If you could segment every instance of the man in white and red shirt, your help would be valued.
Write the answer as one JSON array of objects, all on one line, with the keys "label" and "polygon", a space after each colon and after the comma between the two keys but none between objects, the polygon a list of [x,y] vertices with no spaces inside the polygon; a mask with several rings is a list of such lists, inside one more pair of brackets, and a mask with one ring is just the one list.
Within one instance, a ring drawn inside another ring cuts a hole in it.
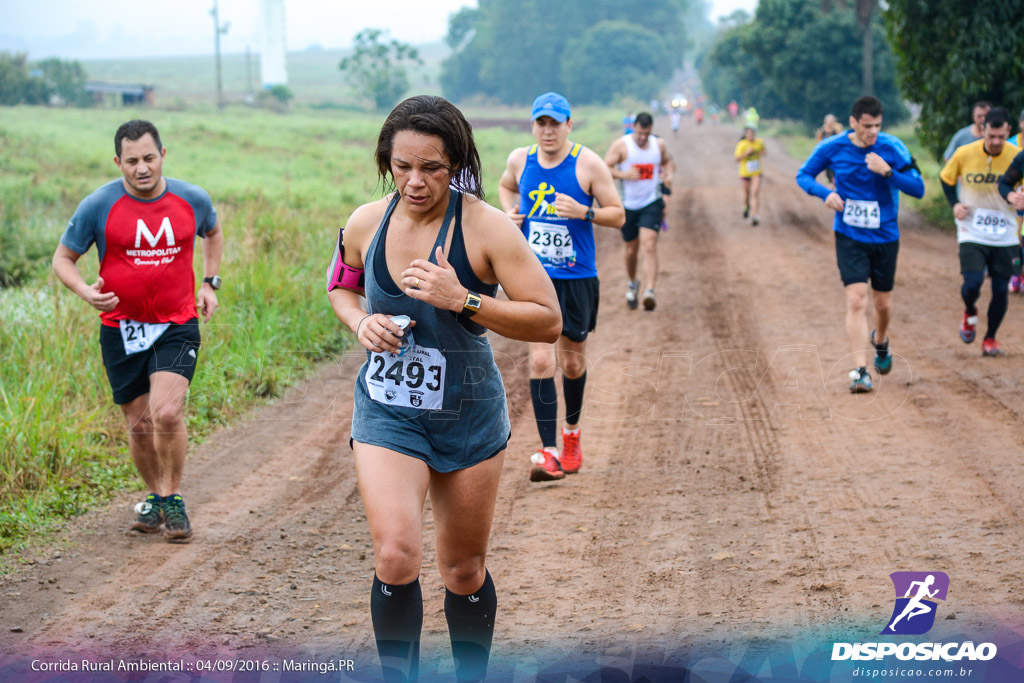
[{"label": "man in white and red shirt", "polygon": [[[101,313],[100,346],[114,401],[121,407],[129,426],[129,448],[134,462],[150,493],[137,507],[132,529],[152,534],[163,526],[166,539],[183,542],[193,533],[180,491],[187,446],[187,433],[183,414],[185,397],[195,370],[200,343],[193,266],[193,247],[196,235],[203,238],[204,278],[198,296],[199,311],[207,322],[217,308],[218,271],[223,249],[223,235],[209,195],[199,187],[161,175],[165,154],[157,129],[149,121],[133,120],[121,125],[115,135],[115,162],[123,177],[102,186],[81,202],[60,241],[53,259],[53,269],[64,284]],[[77,268],[77,260],[95,243],[101,267],[97,281],[89,286]]]},{"label": "man in white and red shirt", "polygon": [[614,178],[621,180],[626,218],[621,234],[625,243],[625,263],[629,284],[626,294],[626,305],[633,310],[638,307],[641,281],[637,276],[639,253],[643,253],[644,310],[653,311],[656,305],[655,288],[658,268],[657,239],[664,219],[665,205],[662,195],[669,194],[674,164],[663,140],[652,135],[653,118],[647,111],[637,115],[632,132],[617,139],[610,148],[605,158]]}]

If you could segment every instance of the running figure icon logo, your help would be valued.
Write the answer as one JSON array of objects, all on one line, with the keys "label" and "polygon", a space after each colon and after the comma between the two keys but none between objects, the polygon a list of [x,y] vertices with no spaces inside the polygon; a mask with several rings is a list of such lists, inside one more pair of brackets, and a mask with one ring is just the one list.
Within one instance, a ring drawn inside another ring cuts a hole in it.
[{"label": "running figure icon logo", "polygon": [[936,616],[937,600],[946,600],[949,586],[949,577],[944,572],[934,572],[894,572],[890,576],[895,588],[896,598],[892,615],[881,634],[921,635],[932,629]]}]

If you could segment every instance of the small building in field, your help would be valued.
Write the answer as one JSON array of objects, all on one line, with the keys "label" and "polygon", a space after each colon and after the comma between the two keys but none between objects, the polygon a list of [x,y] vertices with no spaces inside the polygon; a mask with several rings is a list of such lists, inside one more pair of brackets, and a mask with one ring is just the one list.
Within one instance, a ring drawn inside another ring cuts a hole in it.
[{"label": "small building in field", "polygon": [[114,83],[95,81],[87,81],[84,90],[92,95],[94,103],[99,106],[153,106],[155,103],[154,86],[142,84]]}]

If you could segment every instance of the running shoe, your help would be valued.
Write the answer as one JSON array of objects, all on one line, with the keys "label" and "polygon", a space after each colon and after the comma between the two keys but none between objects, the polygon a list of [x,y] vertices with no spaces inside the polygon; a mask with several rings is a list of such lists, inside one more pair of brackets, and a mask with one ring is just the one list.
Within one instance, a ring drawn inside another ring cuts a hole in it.
[{"label": "running shoe", "polygon": [[530,459],[532,464],[530,475],[530,481],[536,482],[557,480],[565,477],[565,472],[562,470],[557,457],[557,450],[543,448],[531,455]]},{"label": "running shoe", "polygon": [[851,381],[849,388],[851,393],[867,393],[873,391],[873,384],[866,367],[861,367],[853,370],[848,374]]},{"label": "running shoe", "polygon": [[743,218],[746,219],[749,217],[749,206],[745,204],[743,214]]},{"label": "running shoe", "polygon": [[626,302],[629,309],[634,310],[638,308],[638,296],[640,284],[640,280],[634,280],[629,283],[626,295]]},{"label": "running shoe", "polygon": [[758,226],[759,224],[759,218],[756,214],[754,217],[753,215],[751,222],[752,226]]},{"label": "running shoe", "polygon": [[150,493],[145,500],[136,504],[134,507],[137,516],[131,528],[132,530],[139,531],[146,533],[153,533],[157,532],[164,521],[163,510],[163,500],[160,496]]},{"label": "running shoe", "polygon": [[970,343],[974,341],[976,337],[976,327],[978,320],[977,315],[970,315],[965,311],[960,329],[960,338],[965,343]]},{"label": "running shoe", "polygon": [[649,288],[645,290],[643,298],[643,304],[645,311],[653,311],[656,306],[656,298],[654,288]]},{"label": "running shoe", "polygon": [[189,538],[192,533],[191,525],[185,510],[185,505],[182,497],[177,493],[163,500],[164,526],[164,537],[172,541],[180,541]]},{"label": "running shoe", "polygon": [[983,340],[982,347],[982,355],[993,357],[1004,355],[1005,353],[1001,348],[996,339],[991,337],[988,337]]},{"label": "running shoe", "polygon": [[889,351],[889,339],[880,344],[875,342],[876,330],[871,331],[871,342],[875,349],[875,357],[873,365],[880,374],[884,375],[889,373],[892,368],[892,357]]},{"label": "running shoe", "polygon": [[582,463],[582,453],[580,443],[581,435],[578,427],[573,434],[563,429],[562,433],[563,447],[559,461],[562,471],[566,474],[571,474],[576,473],[580,470]]}]

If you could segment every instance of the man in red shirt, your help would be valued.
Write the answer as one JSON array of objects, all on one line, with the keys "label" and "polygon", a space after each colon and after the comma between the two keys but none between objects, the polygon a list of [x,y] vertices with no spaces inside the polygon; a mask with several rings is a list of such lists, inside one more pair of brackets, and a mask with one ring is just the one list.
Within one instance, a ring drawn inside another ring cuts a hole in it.
[{"label": "man in red shirt", "polygon": [[[157,129],[149,121],[133,120],[121,125],[115,135],[115,162],[123,177],[101,186],[80,203],[53,257],[53,270],[65,285],[101,313],[100,344],[114,402],[120,406],[128,422],[130,454],[150,493],[138,506],[132,529],[152,534],[163,526],[166,539],[181,542],[190,538],[192,531],[180,490],[187,447],[184,402],[196,365],[200,342],[193,268],[194,237],[203,237],[204,278],[198,296],[199,311],[208,322],[218,305],[216,290],[221,287],[218,272],[223,249],[223,235],[209,195],[199,187],[161,175],[165,154]],[[90,286],[80,274],[76,261],[95,243],[101,267],[97,281]]]}]

